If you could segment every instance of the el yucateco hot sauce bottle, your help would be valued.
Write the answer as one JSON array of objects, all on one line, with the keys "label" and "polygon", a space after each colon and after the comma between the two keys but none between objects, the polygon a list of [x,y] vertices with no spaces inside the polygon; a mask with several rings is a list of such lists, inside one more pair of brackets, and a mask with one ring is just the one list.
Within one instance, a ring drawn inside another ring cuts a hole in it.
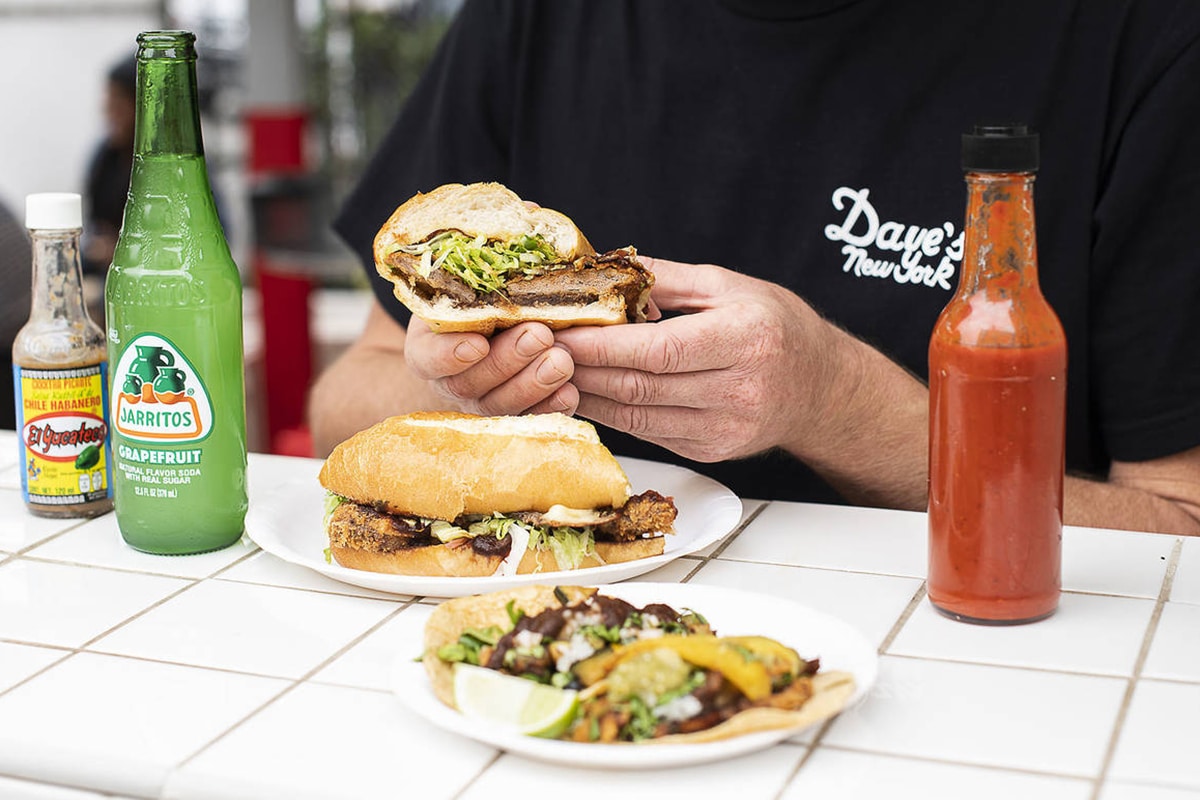
[{"label": "el yucateco hot sauce bottle", "polygon": [[112,401],[115,510],[122,537],[135,549],[158,554],[188,554],[220,549],[240,539],[247,507],[245,402],[242,327],[242,285],[218,218],[203,155],[195,71],[194,35],[182,30],[139,34],[135,150],[130,189],[121,229],[105,288]]},{"label": "el yucateco hot sauce bottle", "polygon": [[1037,137],[1023,125],[978,127],[963,138],[963,162],[968,190],[964,255],[958,289],[935,325],[929,349],[930,436],[929,441],[929,599],[940,612],[959,620],[998,624],[1035,621],[1055,612],[1060,594],[1067,352],[1063,327],[1039,290],[1032,188],[1039,158]]},{"label": "el yucateco hot sauce bottle", "polygon": [[12,353],[23,496],[30,513],[46,517],[92,517],[112,509],[108,416],[109,411],[106,354],[103,331],[89,317],[84,304],[80,255],[81,196],[68,193],[39,193],[26,197],[26,225],[30,232],[33,249],[32,303],[29,319],[16,336]]}]

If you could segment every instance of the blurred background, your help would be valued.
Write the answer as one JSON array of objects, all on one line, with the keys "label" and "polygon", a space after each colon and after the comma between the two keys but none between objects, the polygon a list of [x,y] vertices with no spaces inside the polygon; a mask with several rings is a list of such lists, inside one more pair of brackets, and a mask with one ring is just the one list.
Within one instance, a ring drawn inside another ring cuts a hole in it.
[{"label": "blurred background", "polygon": [[[304,403],[311,380],[360,330],[371,300],[361,268],[329,230],[330,220],[389,126],[439,42],[462,0],[0,0],[0,195],[0,204],[21,221],[26,194],[49,191],[81,192],[85,207],[85,259],[94,318],[102,314],[103,269],[113,241],[104,207],[119,206],[128,182],[127,156],[132,147],[130,88],[137,33],[154,29],[185,29],[196,33],[202,121],[208,167],[226,234],[245,283],[248,428],[251,450],[306,455],[311,451],[304,423]],[[10,263],[24,257],[24,266],[0,274],[2,285],[13,288],[28,280],[28,254],[13,253],[12,238],[0,238]],[[6,330],[0,345],[10,351],[12,337]],[[27,299],[15,326],[28,315]],[[13,421],[0,418],[0,427],[13,427]],[[11,301],[17,290],[3,288]]]}]

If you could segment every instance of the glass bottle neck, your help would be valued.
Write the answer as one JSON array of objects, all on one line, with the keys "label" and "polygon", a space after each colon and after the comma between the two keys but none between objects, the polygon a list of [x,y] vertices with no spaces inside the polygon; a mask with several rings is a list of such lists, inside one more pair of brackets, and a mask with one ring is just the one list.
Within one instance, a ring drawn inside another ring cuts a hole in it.
[{"label": "glass bottle neck", "polygon": [[87,319],[83,294],[80,249],[80,230],[75,229],[59,230],[35,230],[31,232],[32,246],[32,296],[30,320],[34,322],[44,322],[56,320],[79,321]]},{"label": "glass bottle neck", "polygon": [[968,195],[963,264],[959,287],[960,294],[971,294],[990,282],[1037,287],[1037,255],[1033,193],[1034,173],[971,173],[965,174]]},{"label": "glass bottle neck", "polygon": [[178,48],[150,48],[143,44],[138,56],[137,97],[134,150],[137,155],[203,155],[195,64],[195,55],[190,43]]}]

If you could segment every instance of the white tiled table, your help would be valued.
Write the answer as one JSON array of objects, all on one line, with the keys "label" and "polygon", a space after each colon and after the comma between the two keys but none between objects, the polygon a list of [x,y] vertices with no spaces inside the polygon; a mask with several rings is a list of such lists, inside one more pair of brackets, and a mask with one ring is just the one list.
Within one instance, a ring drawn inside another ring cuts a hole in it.
[{"label": "white tiled table", "polygon": [[[466,798],[552,797],[761,798],[981,798],[1143,800],[1200,799],[1200,540],[1089,529],[1066,530],[1063,605],[1051,620],[1028,626],[996,629],[957,624],[935,614],[923,594],[925,523],[923,514],[796,504],[747,502],[745,524],[726,543],[647,575],[644,579],[716,584],[773,593],[839,615],[879,645],[880,679],[863,703],[821,728],[752,756],[690,768],[647,772],[585,771],[523,760],[440,731],[409,715],[387,691],[390,665],[409,651],[434,602],[361,590],[279,561],[247,541],[218,553],[170,559],[139,554],[123,546],[111,515],[92,521],[53,522],[29,517],[20,502],[15,437],[0,433],[0,798],[78,799],[105,796],[192,798]],[[254,455],[251,459],[251,503],[287,477],[315,476],[319,462]]]}]

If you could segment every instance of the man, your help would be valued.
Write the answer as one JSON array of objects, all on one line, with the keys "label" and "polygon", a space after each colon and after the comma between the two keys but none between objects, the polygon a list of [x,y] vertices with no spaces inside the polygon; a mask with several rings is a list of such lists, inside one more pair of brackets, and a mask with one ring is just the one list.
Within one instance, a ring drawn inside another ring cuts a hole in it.
[{"label": "man", "polygon": [[1200,124],[1200,13],[1186,2],[976,4],[827,0],[807,2],[575,3],[468,3],[336,225],[370,265],[370,239],[394,207],[413,193],[450,181],[499,180],[524,197],[571,215],[599,250],[635,243],[657,276],[654,299],[668,318],[648,325],[550,331],[531,323],[494,336],[434,335],[403,312],[382,280],[364,335],[313,389],[311,420],[319,449],[384,416],[418,408],[453,407],[483,413],[563,410],[613,427],[601,434],[617,452],[680,462],[714,475],[744,496],[857,502],[923,510],[926,503],[927,393],[922,383],[930,330],[956,285],[964,210],[958,136],[978,121],[1025,120],[1042,134],[1042,165],[1037,191],[1041,284],[1067,329],[1070,352],[1067,455],[1067,522],[1200,534],[1200,330],[1194,310],[1200,302],[1200,153],[1189,143]]}]

